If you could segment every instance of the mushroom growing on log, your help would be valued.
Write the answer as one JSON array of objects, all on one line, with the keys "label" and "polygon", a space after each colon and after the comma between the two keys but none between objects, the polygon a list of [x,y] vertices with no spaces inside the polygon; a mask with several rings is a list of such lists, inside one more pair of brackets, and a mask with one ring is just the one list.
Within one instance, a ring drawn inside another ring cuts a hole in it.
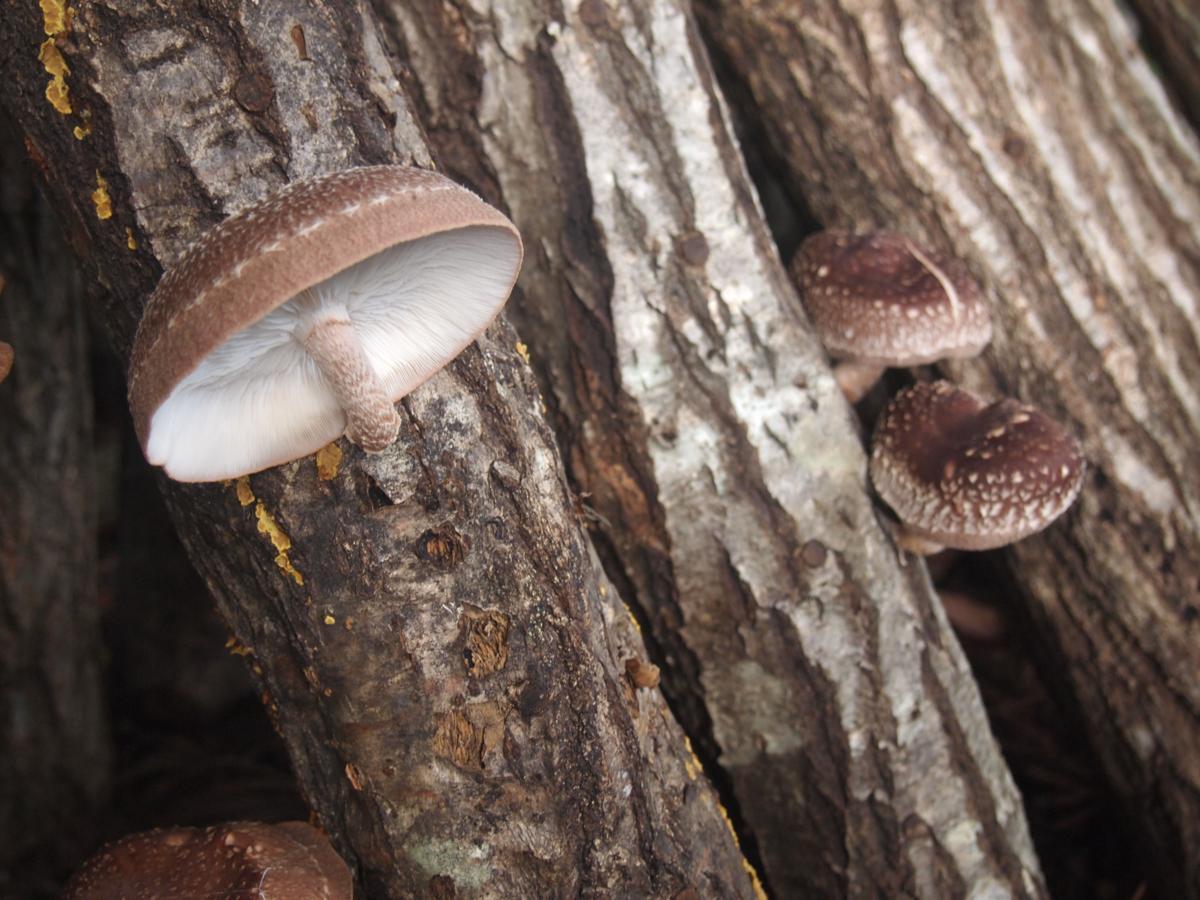
[{"label": "mushroom growing on log", "polygon": [[876,489],[901,520],[900,547],[920,555],[951,547],[973,551],[1006,545],[1045,528],[1074,502],[1081,488],[1085,465],[1078,443],[1067,431],[1035,408],[1007,398],[989,402],[946,381],[918,384],[898,394],[884,410],[875,432],[869,472]]},{"label": "mushroom growing on log", "polygon": [[470,192],[436,173],[400,166],[363,167],[289,185],[270,198],[225,221],[202,237],[164,277],[148,304],[134,344],[129,377],[131,410],[147,458],[178,481],[215,481],[251,473],[310,454],[344,433],[368,452],[380,452],[395,439],[400,423],[393,402],[412,391],[462,351],[498,314],[514,285],[522,257],[521,239],[509,219]]},{"label": "mushroom growing on log", "polygon": [[829,229],[806,239],[792,260],[791,273],[800,286],[804,304],[826,350],[839,361],[834,372],[849,402],[856,403],[878,380],[885,368],[923,365],[942,359],[977,356],[992,338],[990,311],[981,290],[962,263],[927,251],[905,236],[884,231],[861,235]]}]

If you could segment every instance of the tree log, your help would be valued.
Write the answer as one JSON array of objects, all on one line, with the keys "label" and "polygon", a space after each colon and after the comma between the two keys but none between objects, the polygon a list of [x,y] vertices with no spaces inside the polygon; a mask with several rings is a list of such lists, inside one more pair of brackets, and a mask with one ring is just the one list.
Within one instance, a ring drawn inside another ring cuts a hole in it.
[{"label": "tree log", "polygon": [[946,367],[972,389],[1020,396],[1070,424],[1082,439],[1092,468],[1076,510],[1043,535],[1016,545],[1007,555],[1084,716],[1110,777],[1142,823],[1145,839],[1156,851],[1164,896],[1200,896],[1200,499],[1200,314],[1200,145],[1168,102],[1117,5],[1107,0],[967,4],[896,1],[889,3],[705,0],[700,7],[710,36],[745,89],[747,120],[762,123],[790,188],[826,225],[898,227],[964,257],[990,291],[997,325],[994,343],[980,361]]},{"label": "tree log", "polygon": [[[402,438],[385,453],[369,457],[341,440],[321,454],[221,486],[163,485],[179,531],[252,665],[307,795],[370,897],[679,896],[749,897],[754,888],[717,803],[658,694],[631,687],[625,664],[646,654],[634,625],[590,553],[529,371],[515,351],[513,332],[501,322],[454,364],[404,401]],[[201,230],[291,179],[372,161],[431,162],[366,6],[353,0],[324,0],[301,5],[217,0],[205,4],[93,3],[59,19],[53,2],[11,9],[0,22],[0,64],[7,85],[4,101],[23,126],[61,213],[67,217],[117,348],[127,355],[141,306],[160,273]]]},{"label": "tree log", "polygon": [[548,393],[573,480],[587,499],[609,574],[649,620],[676,709],[704,755],[718,760],[741,821],[762,856],[768,888],[779,896],[933,896],[993,890],[1009,895],[1036,895],[1043,891],[1018,797],[994,745],[969,671],[919,565],[902,569],[867,496],[863,450],[845,404],[779,265],[689,14],[680,3],[621,4],[375,0],[415,77],[413,93],[434,145],[450,170],[501,194],[531,248],[516,316]]},{"label": "tree log", "polygon": [[97,596],[96,504],[92,452],[92,400],[81,282],[48,207],[25,174],[21,141],[0,115],[0,269],[0,339],[15,346],[15,364],[0,393],[0,748],[0,894],[15,896],[45,895],[95,838],[91,824],[109,789],[111,755],[101,674],[102,653]]}]

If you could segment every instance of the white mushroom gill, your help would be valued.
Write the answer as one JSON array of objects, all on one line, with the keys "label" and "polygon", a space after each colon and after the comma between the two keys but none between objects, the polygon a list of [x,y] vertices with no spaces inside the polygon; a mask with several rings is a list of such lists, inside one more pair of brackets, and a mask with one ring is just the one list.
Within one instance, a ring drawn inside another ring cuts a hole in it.
[{"label": "white mushroom gill", "polygon": [[348,419],[338,394],[303,344],[316,326],[325,322],[349,322],[365,359],[391,404],[421,384],[463,350],[499,311],[514,276],[521,252],[511,233],[493,227],[468,227],[430,236],[392,247],[307,289],[222,344],[178,384],[153,416],[146,448],[149,459],[177,480],[214,480],[261,469],[310,453],[347,431]]}]

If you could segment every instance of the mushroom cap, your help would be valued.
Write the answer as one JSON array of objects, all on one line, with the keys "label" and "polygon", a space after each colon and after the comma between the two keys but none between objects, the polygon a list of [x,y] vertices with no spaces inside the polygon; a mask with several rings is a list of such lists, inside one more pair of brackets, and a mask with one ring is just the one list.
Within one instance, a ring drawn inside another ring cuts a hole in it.
[{"label": "mushroom cap", "polygon": [[212,897],[264,900],[353,900],[352,874],[321,832],[304,822],[288,822],[272,825],[244,821],[205,828],[179,828],[159,829],[128,836],[102,848],[84,863],[65,888],[62,900],[139,900],[163,897],[197,898]]},{"label": "mushroom cap", "polygon": [[1037,409],[1006,398],[990,403],[945,381],[917,384],[897,395],[886,407],[876,427],[870,465],[871,478],[879,495],[895,512],[909,533],[944,546],[970,550],[990,549],[1015,541],[1045,528],[1071,505],[1081,489],[1085,463],[1076,440],[1063,428]]},{"label": "mushroom cap", "polygon": [[5,342],[0,341],[0,382],[4,381],[11,370],[14,357],[13,348]]},{"label": "mushroom cap", "polygon": [[885,367],[923,365],[940,359],[968,357],[979,354],[991,339],[992,329],[989,307],[979,287],[962,262],[926,250],[905,236],[883,231],[861,235],[829,229],[805,239],[792,261],[792,274],[800,286],[804,304],[829,355]]},{"label": "mushroom cap", "polygon": [[412,391],[461,352],[498,315],[515,282],[524,251],[514,224],[474,194],[437,173],[401,166],[375,165],[290,184],[267,199],[220,223],[200,238],[164,276],[147,305],[134,343],[129,374],[129,400],[138,436],[149,460],[180,481],[208,481],[236,477],[310,454],[345,432],[346,416],[320,370],[303,347],[303,334],[324,320],[350,320],[373,370],[393,401]]}]

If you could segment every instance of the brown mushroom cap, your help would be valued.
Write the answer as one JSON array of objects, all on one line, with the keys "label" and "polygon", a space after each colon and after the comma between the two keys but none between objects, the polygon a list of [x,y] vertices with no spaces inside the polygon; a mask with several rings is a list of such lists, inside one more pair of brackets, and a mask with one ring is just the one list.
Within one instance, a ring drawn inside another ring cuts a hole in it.
[{"label": "brown mushroom cap", "polygon": [[128,836],[101,849],[72,877],[63,894],[63,900],[146,900],[150,898],[225,898],[229,900],[353,900],[352,874],[321,832],[303,822],[289,822],[272,825],[247,822],[208,827],[160,829]]},{"label": "brown mushroom cap", "polygon": [[[515,281],[522,256],[520,237],[510,220],[469,191],[437,173],[406,167],[376,165],[295,183],[209,230],[164,276],[147,305],[132,351],[128,393],[136,430],[149,459],[180,481],[218,480],[252,472],[311,453],[343,433],[348,421],[347,399],[362,399],[393,416],[392,402],[414,389],[459,353],[498,315]],[[354,339],[326,342],[353,351],[347,361],[320,365],[304,351],[305,338],[324,324],[349,325]]]},{"label": "brown mushroom cap", "polygon": [[0,382],[4,381],[11,370],[14,357],[13,348],[5,342],[0,341]]},{"label": "brown mushroom cap", "polygon": [[804,304],[830,356],[886,367],[923,365],[941,359],[977,356],[991,339],[992,329],[989,308],[980,288],[962,263],[924,249],[908,238],[888,231],[858,235],[830,229],[805,239],[792,261],[792,274],[800,285]]},{"label": "brown mushroom cap", "polygon": [[871,478],[880,496],[897,514],[909,534],[943,546],[974,550],[988,549],[1011,543],[1046,527],[1072,504],[1081,489],[1085,463],[1076,440],[1063,428],[1036,409],[1006,398],[990,403],[945,381],[918,384],[898,394],[885,409],[876,427],[870,466]]}]

